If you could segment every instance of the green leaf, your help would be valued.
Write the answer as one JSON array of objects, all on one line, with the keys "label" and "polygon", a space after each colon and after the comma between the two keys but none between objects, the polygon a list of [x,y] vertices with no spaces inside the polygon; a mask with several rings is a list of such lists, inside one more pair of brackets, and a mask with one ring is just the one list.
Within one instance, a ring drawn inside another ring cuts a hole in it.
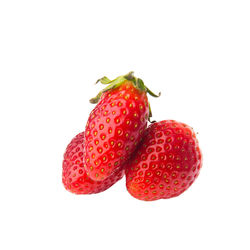
[{"label": "green leaf", "polygon": [[149,93],[151,96],[156,97],[160,97],[161,96],[161,92],[160,91],[158,95],[157,95],[153,93],[153,92],[146,87],[147,93]]},{"label": "green leaf", "polygon": [[126,79],[122,76],[121,76],[117,78],[112,81],[111,81],[106,77],[104,77],[98,80],[97,82],[101,81],[100,82],[102,83],[102,81],[107,82],[108,80],[111,82],[107,83],[103,83],[104,84],[109,84],[109,85],[99,92],[96,97],[93,98],[89,100],[90,102],[90,103],[94,104],[98,103],[99,99],[101,98],[102,94],[112,89],[119,87]]},{"label": "green leaf", "polygon": [[100,82],[103,84],[108,84],[112,81],[110,79],[105,76],[104,77],[100,79]]},{"label": "green leaf", "polygon": [[137,78],[137,86],[140,90],[145,91],[146,91],[146,88],[143,81],[139,78]]},{"label": "green leaf", "polygon": [[94,104],[98,103],[99,100],[102,94],[102,90],[101,92],[99,92],[97,96],[89,100],[90,103]]}]

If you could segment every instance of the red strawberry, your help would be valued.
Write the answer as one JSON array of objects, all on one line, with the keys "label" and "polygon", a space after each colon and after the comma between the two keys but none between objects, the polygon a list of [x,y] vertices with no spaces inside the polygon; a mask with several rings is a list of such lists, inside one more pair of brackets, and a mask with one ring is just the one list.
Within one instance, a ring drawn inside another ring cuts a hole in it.
[{"label": "red strawberry", "polygon": [[98,193],[106,190],[123,177],[124,173],[124,170],[119,170],[108,178],[103,181],[95,181],[91,179],[87,176],[86,172],[83,166],[83,158],[84,136],[84,132],[82,132],[72,139],[72,140],[68,146],[64,155],[62,180],[64,185],[67,190],[73,193],[78,194],[87,194]]},{"label": "red strawberry", "polygon": [[144,138],[138,149],[133,156],[130,164],[126,172],[126,183],[127,189],[131,195],[140,200],[150,201],[160,199],[165,199],[175,197],[187,190],[197,177],[200,171],[202,164],[202,155],[194,132],[192,128],[182,123],[171,120],[172,121],[163,121],[153,124],[148,128]]},{"label": "red strawberry", "polygon": [[98,103],[90,115],[86,127],[86,140],[84,150],[85,168],[90,178],[94,180],[102,180],[110,176],[126,162],[134,151],[141,139],[147,126],[147,121],[150,115],[150,110],[147,97],[147,93],[153,96],[157,96],[146,87],[141,79],[134,78],[132,72],[127,75],[119,77],[112,81],[105,77],[100,80],[102,84],[110,84],[94,98],[89,101],[92,103]]}]

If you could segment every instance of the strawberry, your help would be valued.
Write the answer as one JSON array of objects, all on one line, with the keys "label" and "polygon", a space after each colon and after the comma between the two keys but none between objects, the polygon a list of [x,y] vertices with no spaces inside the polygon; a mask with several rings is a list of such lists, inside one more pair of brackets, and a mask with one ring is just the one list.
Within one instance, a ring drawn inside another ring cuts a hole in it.
[{"label": "strawberry", "polygon": [[92,103],[97,103],[97,104],[89,116],[86,126],[86,140],[84,148],[84,158],[85,164],[84,166],[90,178],[99,181],[107,178],[111,175],[126,162],[134,151],[141,139],[147,126],[147,122],[151,114],[147,97],[147,93],[156,97],[144,84],[142,80],[133,76],[133,72],[131,72],[125,76],[121,76],[112,81],[110,81],[106,76],[99,80],[97,80],[104,84],[108,84],[109,85],[94,98],[89,101]]},{"label": "strawberry", "polygon": [[72,139],[72,140],[68,146],[64,155],[62,180],[64,185],[67,190],[73,193],[78,194],[89,194],[98,193],[106,190],[123,177],[124,173],[124,170],[120,170],[115,173],[108,178],[103,181],[95,181],[91,179],[87,176],[86,172],[83,166],[83,154],[84,140],[85,140],[84,136],[84,132],[82,132]]},{"label": "strawberry", "polygon": [[175,197],[179,195],[189,188],[199,174],[202,163],[202,155],[193,129],[185,124],[170,120],[169,120],[151,124],[146,132],[142,142],[129,163],[126,172],[126,184],[128,192],[134,197],[141,200],[150,201]]}]

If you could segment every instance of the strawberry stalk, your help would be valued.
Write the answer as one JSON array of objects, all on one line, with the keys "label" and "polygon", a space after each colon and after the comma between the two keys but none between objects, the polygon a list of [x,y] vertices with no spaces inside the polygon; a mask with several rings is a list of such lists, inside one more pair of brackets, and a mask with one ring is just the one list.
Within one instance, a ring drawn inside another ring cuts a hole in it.
[{"label": "strawberry stalk", "polygon": [[[136,78],[133,71],[132,71],[125,75],[121,76],[120,76],[113,80],[111,80],[105,76],[97,80],[96,84],[99,82],[105,85],[109,85],[108,86],[99,92],[95,98],[90,99],[90,103],[94,104],[98,103],[99,99],[101,98],[102,94],[106,92],[117,88],[122,85],[125,81],[130,81],[133,83],[134,87],[141,91],[145,92],[154,97],[158,97],[162,94],[160,93],[157,95],[150,90],[144,83],[141,78]],[[149,105],[149,120],[151,116],[152,118],[152,114],[150,104]]]}]

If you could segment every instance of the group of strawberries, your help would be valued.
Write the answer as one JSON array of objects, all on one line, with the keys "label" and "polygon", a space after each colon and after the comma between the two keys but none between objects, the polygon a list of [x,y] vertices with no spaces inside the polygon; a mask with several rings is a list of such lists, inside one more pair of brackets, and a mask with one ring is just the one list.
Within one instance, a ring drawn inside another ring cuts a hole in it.
[{"label": "group of strawberries", "polygon": [[110,187],[122,178],[126,173],[126,186],[129,193],[134,197],[141,200],[149,201],[174,197],[180,195],[192,184],[199,174],[202,163],[202,156],[196,136],[192,128],[185,124],[171,120],[167,120],[152,123],[147,127],[148,122],[151,116],[151,111],[147,96],[147,93],[154,97],[158,97],[145,86],[141,79],[134,77],[133,72],[110,81],[106,76],[97,81],[107,85],[97,96],[89,101],[97,104],[90,114],[86,126],[85,131],[77,135],[69,144],[64,155],[62,180],[66,189],[75,194],[90,194],[102,192]]}]

